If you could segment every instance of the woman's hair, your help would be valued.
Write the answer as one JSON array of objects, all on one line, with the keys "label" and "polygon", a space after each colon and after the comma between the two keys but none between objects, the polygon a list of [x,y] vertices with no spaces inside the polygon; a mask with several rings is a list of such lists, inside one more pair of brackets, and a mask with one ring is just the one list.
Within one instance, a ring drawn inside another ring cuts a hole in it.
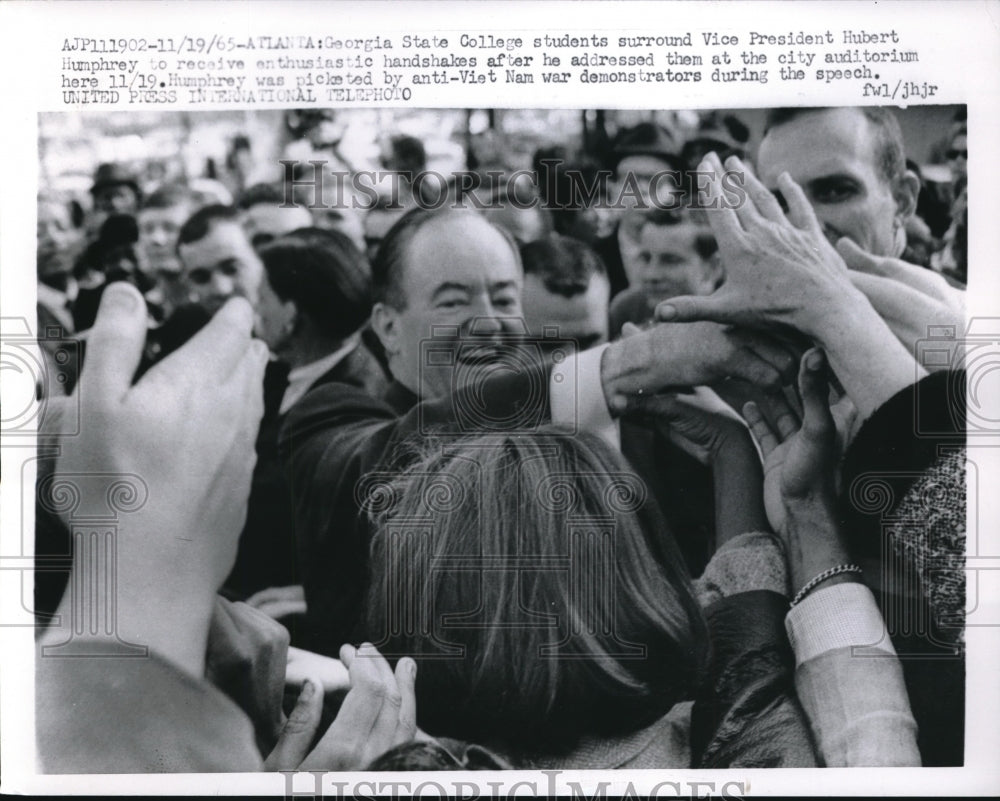
[{"label": "woman's hair", "polygon": [[345,339],[359,329],[369,317],[372,303],[370,270],[366,259],[349,237],[338,231],[310,227],[292,231],[262,246],[259,255],[266,271],[268,283],[280,300],[293,302],[299,312],[307,315],[318,329],[333,339]]},{"label": "woman's hair", "polygon": [[415,741],[397,746],[375,759],[365,770],[374,772],[389,771],[434,771],[509,770],[513,767],[501,757],[478,745],[446,740],[440,741]]},{"label": "woman's hair", "polygon": [[661,718],[676,702],[689,696],[706,658],[707,632],[682,559],[644,485],[617,454],[597,438],[549,426],[529,435],[470,435],[435,447],[404,474],[383,483],[371,477],[363,497],[374,524],[368,610],[369,638],[389,657],[413,656],[420,664],[417,694],[420,726],[429,732],[528,754],[568,752],[584,735],[609,736],[633,732]]}]

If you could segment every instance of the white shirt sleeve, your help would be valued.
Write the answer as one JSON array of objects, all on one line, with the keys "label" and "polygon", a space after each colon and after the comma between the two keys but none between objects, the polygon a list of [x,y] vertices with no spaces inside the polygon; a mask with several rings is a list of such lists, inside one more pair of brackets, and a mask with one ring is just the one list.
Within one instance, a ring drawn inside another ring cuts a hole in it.
[{"label": "white shirt sleeve", "polygon": [[618,422],[612,418],[608,409],[601,380],[601,359],[608,345],[603,345],[567,357],[553,367],[549,382],[549,393],[552,422],[569,427],[575,431],[587,431],[602,438],[614,448],[620,451],[620,436]]}]

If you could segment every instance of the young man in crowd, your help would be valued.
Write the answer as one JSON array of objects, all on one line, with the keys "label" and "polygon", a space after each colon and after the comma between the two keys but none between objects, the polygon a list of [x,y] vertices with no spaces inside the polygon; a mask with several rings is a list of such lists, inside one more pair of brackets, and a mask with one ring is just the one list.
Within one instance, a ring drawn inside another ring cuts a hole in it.
[{"label": "young man in crowd", "polygon": [[710,226],[694,212],[654,209],[647,212],[639,233],[638,272],[638,284],[616,296],[610,312],[610,330],[617,336],[625,322],[643,324],[653,319],[655,307],[659,302],[678,295],[707,295],[714,291],[722,280],[721,266],[716,256],[717,248]]},{"label": "young man in crowd", "polygon": [[545,341],[546,329],[552,329],[558,339],[575,341],[578,350],[585,350],[608,340],[608,302],[610,287],[603,263],[591,248],[578,240],[552,233],[547,237],[523,245],[520,250],[524,271],[523,311],[528,333],[538,340]]}]

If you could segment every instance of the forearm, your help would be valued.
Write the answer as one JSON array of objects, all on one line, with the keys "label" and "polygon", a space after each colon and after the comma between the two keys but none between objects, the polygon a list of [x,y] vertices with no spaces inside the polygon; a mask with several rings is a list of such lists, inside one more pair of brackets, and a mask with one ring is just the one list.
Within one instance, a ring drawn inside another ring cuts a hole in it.
[{"label": "forearm", "polygon": [[[791,587],[793,597],[810,581],[828,569],[851,563],[850,554],[841,536],[832,511],[824,508],[821,502],[813,503],[802,503],[788,509],[784,525],[783,538],[787,545],[787,554]],[[822,587],[843,583],[860,581],[860,576],[854,572],[833,576],[822,583]]]},{"label": "forearm", "polygon": [[214,589],[194,590],[181,589],[176,582],[131,576],[119,549],[106,555],[115,562],[115,573],[112,578],[95,563],[95,558],[105,558],[90,551],[85,540],[78,537],[74,544],[73,565],[69,583],[57,610],[58,625],[49,626],[42,638],[42,644],[52,646],[73,639],[107,639],[109,632],[126,644],[144,646],[194,678],[203,679],[209,626],[215,595]]},{"label": "forearm", "polygon": [[787,613],[786,627],[796,658],[795,682],[798,696],[806,713],[825,765],[831,767],[920,765],[920,756],[916,744],[916,730],[901,670],[871,592],[858,584],[830,588],[825,585]]},{"label": "forearm", "polygon": [[713,465],[713,479],[715,498],[715,516],[716,548],[720,547],[733,538],[747,532],[770,530],[763,502],[763,473],[759,458],[751,443],[747,440],[727,447],[714,458]]},{"label": "forearm", "polygon": [[878,407],[905,387],[925,376],[926,372],[900,342],[862,293],[852,288],[829,302],[817,303],[814,308],[803,310],[795,319],[795,325],[812,337],[824,349],[835,373],[863,419],[869,417]]}]

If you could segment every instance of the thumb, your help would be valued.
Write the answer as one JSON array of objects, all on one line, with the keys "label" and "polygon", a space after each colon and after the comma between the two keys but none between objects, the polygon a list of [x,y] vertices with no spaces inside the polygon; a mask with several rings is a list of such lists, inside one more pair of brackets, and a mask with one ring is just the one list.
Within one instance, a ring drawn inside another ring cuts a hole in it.
[{"label": "thumb", "polygon": [[866,251],[848,237],[841,237],[837,242],[835,248],[849,269],[876,274],[881,274],[877,258]]},{"label": "thumb", "polygon": [[641,332],[642,329],[634,323],[627,321],[622,325],[621,332],[622,338],[627,338],[635,335]]},{"label": "thumb", "polygon": [[803,408],[802,431],[808,438],[821,439],[832,433],[835,429],[834,421],[828,403],[829,394],[825,356],[820,349],[814,348],[805,353],[800,364],[799,387]]},{"label": "thumb", "polygon": [[297,769],[308,754],[320,722],[323,704],[323,693],[319,691],[321,683],[314,679],[305,679],[296,704],[283,727],[277,743],[265,761],[265,769],[272,771]]},{"label": "thumb", "polygon": [[705,320],[720,322],[730,322],[730,314],[723,297],[718,292],[708,296],[683,296],[669,299],[660,303],[655,310],[656,320],[663,322],[689,322]]},{"label": "thumb", "polygon": [[665,394],[647,395],[632,395],[622,395],[623,400],[618,409],[624,416],[636,421],[665,421],[678,415],[676,407],[678,401],[674,396]]},{"label": "thumb", "polygon": [[107,285],[102,294],[99,310],[88,340],[86,357],[80,381],[81,391],[102,395],[117,402],[128,392],[141,358],[147,331],[147,317],[145,301],[135,287],[125,282],[115,282]]}]

